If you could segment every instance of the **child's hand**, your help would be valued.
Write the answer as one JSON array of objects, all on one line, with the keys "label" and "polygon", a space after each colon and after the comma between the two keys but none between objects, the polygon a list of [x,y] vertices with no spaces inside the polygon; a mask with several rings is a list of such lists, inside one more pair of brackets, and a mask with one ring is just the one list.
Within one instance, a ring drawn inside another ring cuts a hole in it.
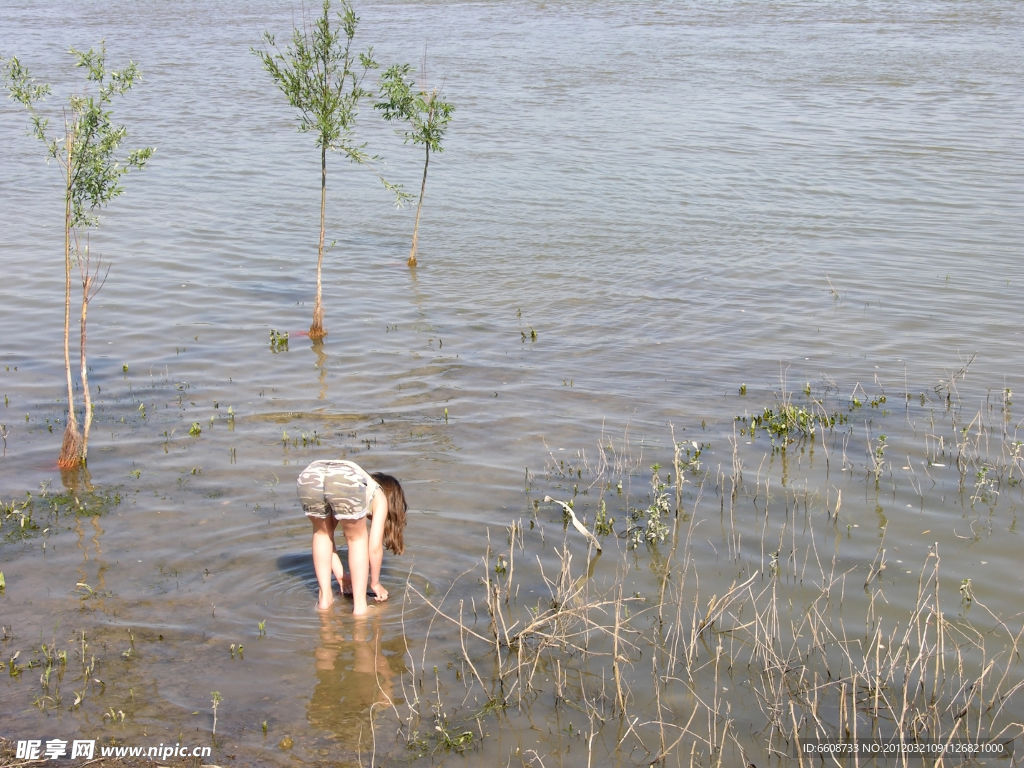
[{"label": "child's hand", "polygon": [[387,600],[389,596],[387,591],[381,584],[377,583],[378,584],[371,584],[370,588],[374,593],[375,597],[374,598],[375,602],[383,602]]}]

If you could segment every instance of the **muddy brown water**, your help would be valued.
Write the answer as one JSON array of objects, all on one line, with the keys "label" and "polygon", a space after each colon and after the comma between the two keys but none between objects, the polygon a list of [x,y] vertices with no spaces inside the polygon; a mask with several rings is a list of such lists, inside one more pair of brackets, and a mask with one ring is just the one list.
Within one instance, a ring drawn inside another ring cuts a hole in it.
[{"label": "muddy brown water", "polygon": [[[458,633],[430,624],[434,612],[405,587],[437,597],[468,569],[449,598],[481,602],[482,556],[514,520],[531,521],[524,560],[549,562],[564,536],[560,511],[536,500],[572,497],[591,525],[602,493],[621,533],[627,508],[647,506],[652,463],[671,464],[671,436],[702,445],[704,527],[693,551],[708,595],[772,563],[760,545],[756,502],[744,512],[742,564],[729,562],[730,525],[720,518],[718,472],[731,473],[734,434],[749,496],[771,484],[782,507],[802,493],[814,528],[843,500],[831,547],[863,579],[885,535],[888,604],[908,608],[928,546],[938,542],[953,599],[962,579],[1001,617],[1020,612],[1018,431],[1021,370],[1024,71],[1021,4],[871,3],[809,4],[360,3],[359,39],[383,62],[419,60],[426,42],[430,74],[458,107],[443,154],[431,164],[416,272],[405,267],[413,211],[396,211],[370,173],[331,158],[327,238],[337,241],[324,264],[327,340],[316,349],[300,334],[310,321],[316,247],[318,156],[248,49],[266,28],[284,37],[298,9],[286,3],[196,3],[143,9],[132,4],[8,2],[0,10],[0,45],[65,94],[74,80],[65,49],[106,43],[111,64],[135,59],[145,78],[117,107],[134,144],[158,147],[150,167],[128,179],[91,241],[114,268],[91,310],[90,353],[96,410],[87,480],[63,480],[55,465],[62,427],[60,182],[10,100],[0,107],[0,369],[6,449],[0,464],[0,497],[9,505],[33,495],[40,529],[24,537],[5,519],[0,550],[2,657],[25,663],[52,641],[71,657],[57,704],[34,666],[0,685],[3,736],[215,745],[214,762],[357,764],[371,750],[369,708],[406,699],[410,656],[441,668],[460,654]],[[294,477],[309,460],[341,455],[402,477],[412,506],[404,557],[386,557],[383,576],[393,598],[358,625],[343,608],[317,616],[307,524],[295,500]],[[548,766],[589,764],[549,700],[537,699],[530,717],[483,717],[485,737],[467,754],[392,751],[401,759],[476,764],[536,750]],[[738,435],[734,418],[805,399],[804,387],[848,419],[823,441],[772,453],[767,436]],[[415,187],[419,158],[365,109],[362,130],[388,177]],[[600,454],[628,456],[623,494],[594,483]],[[75,709],[81,631],[99,664]],[[756,744],[757,706],[736,699],[746,733]],[[656,588],[641,554],[631,584],[641,593]],[[522,594],[545,592],[539,572],[522,565]],[[617,560],[603,555],[594,579],[612,584]],[[879,484],[870,470],[880,434],[887,440]],[[270,328],[291,332],[287,351],[270,348]],[[960,469],[955,448],[965,426],[973,442]],[[976,356],[949,392],[934,389]],[[212,737],[211,691],[223,696]],[[849,625],[865,623],[852,596]],[[394,741],[396,719],[376,721]],[[696,505],[696,473],[685,503]]]}]

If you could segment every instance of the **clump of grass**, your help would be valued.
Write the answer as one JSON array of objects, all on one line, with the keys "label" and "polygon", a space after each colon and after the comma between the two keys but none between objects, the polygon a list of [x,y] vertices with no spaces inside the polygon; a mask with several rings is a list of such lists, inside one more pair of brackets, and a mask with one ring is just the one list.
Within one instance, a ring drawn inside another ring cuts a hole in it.
[{"label": "clump of grass", "polygon": [[283,430],[281,441],[283,446],[287,449],[289,445],[293,447],[308,447],[314,445],[321,446],[322,437],[319,432],[315,430],[310,434],[303,430],[297,435],[289,436],[286,430]]},{"label": "clump of grass", "polygon": [[877,484],[886,467],[887,463],[884,456],[886,448],[888,447],[888,438],[883,434],[878,436],[873,446],[869,435],[868,440],[868,456],[870,464],[869,469]]},{"label": "clump of grass", "polygon": [[452,751],[460,754],[466,751],[473,743],[474,735],[471,730],[464,731],[457,733],[451,729],[445,720],[441,720],[435,727],[437,734],[437,740],[440,748],[447,752]]},{"label": "clump of grass", "polygon": [[[59,715],[60,710],[70,711],[81,710],[79,716],[115,724],[123,722],[132,712],[138,690],[127,689],[123,678],[125,666],[137,659],[133,630],[128,630],[129,648],[124,651],[116,650],[110,639],[95,639],[84,630],[71,631],[61,640],[55,632],[50,642],[37,641],[19,649],[10,648],[10,644],[19,642],[17,633],[8,633],[5,627],[1,640],[5,643],[4,658],[0,663],[0,671],[6,669],[11,679],[7,699],[13,703],[20,695],[24,702],[49,715]],[[121,673],[112,681],[101,670],[114,662]],[[110,654],[98,657],[92,646],[103,649]]]},{"label": "clump of grass", "polygon": [[41,530],[33,516],[35,511],[32,496],[28,495],[23,501],[0,502],[0,536],[6,541],[28,537],[32,533]]},{"label": "clump of grass", "polygon": [[614,529],[615,517],[608,517],[606,503],[602,498],[595,520],[594,527],[594,534],[605,537],[614,533]]},{"label": "clump of grass", "polygon": [[838,413],[831,414],[804,406],[783,402],[776,408],[765,407],[762,413],[750,418],[750,435],[753,436],[756,430],[760,429],[769,434],[773,439],[778,438],[784,444],[791,443],[797,440],[814,436],[818,428],[832,429],[837,423],[843,423],[843,415]]},{"label": "clump of grass", "polygon": [[288,332],[279,333],[276,329],[271,329],[270,334],[270,348],[273,353],[286,352],[288,351],[289,336]]},{"label": "clump of grass", "polygon": [[24,540],[36,535],[53,535],[57,531],[59,521],[63,518],[93,517],[105,515],[123,500],[120,488],[99,489],[91,485],[66,489],[58,493],[52,492],[47,484],[43,484],[38,494],[27,492],[23,499],[0,503],[0,542]]},{"label": "clump of grass", "polygon": [[669,484],[659,477],[659,465],[654,465],[652,473],[652,485],[651,502],[646,509],[635,509],[630,512],[629,524],[626,533],[630,548],[635,548],[644,543],[662,543],[667,539],[671,531],[666,522],[672,512],[669,493]]},{"label": "clump of grass", "polygon": [[693,475],[699,474],[701,468],[701,454],[711,446],[695,441],[675,443],[675,465],[680,472],[685,471]]}]

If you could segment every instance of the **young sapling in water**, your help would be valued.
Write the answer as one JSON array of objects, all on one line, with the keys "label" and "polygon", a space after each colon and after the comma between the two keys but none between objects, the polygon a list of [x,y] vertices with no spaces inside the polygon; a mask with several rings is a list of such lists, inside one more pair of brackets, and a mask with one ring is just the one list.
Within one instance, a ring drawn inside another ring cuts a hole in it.
[{"label": "young sapling in water", "polygon": [[[99,51],[93,49],[83,52],[72,48],[69,53],[75,57],[75,66],[86,70],[86,80],[95,90],[72,94],[63,113],[63,134],[49,134],[49,119],[39,111],[39,103],[52,92],[48,84],[37,85],[26,67],[15,56],[2,62],[2,79],[10,97],[29,110],[32,124],[31,134],[46,145],[48,157],[55,159],[64,177],[64,237],[65,289],[64,351],[68,398],[68,418],[58,464],[63,470],[85,465],[92,414],[87,378],[85,323],[88,303],[102,284],[96,285],[97,273],[90,272],[87,250],[84,259],[79,247],[81,230],[98,225],[97,211],[123,192],[121,178],[132,169],[141,169],[156,150],[150,147],[135,150],[120,158],[117,151],[127,135],[127,128],[112,122],[110,108],[113,98],[127,93],[141,76],[134,62],[119,70],[107,70],[105,47],[101,44]],[[75,406],[70,354],[71,267],[76,259],[82,270],[83,292],[80,353],[85,407],[83,416],[84,434],[80,433]]]},{"label": "young sapling in water", "polygon": [[414,93],[415,83],[407,78],[411,70],[410,64],[391,66],[382,77],[380,87],[380,100],[373,106],[382,111],[385,120],[392,123],[398,121],[408,125],[408,129],[399,131],[407,143],[423,146],[425,151],[423,174],[415,219],[412,243],[407,265],[414,268],[417,264],[418,232],[431,152],[443,152],[442,140],[455,108],[442,98],[438,87],[431,90],[425,84]]},{"label": "young sapling in water", "polygon": [[[323,325],[322,288],[322,266],[324,254],[327,163],[327,150],[342,152],[351,162],[372,168],[371,162],[375,159],[364,151],[365,144],[355,143],[354,129],[360,103],[373,95],[361,85],[368,72],[378,67],[372,56],[372,48],[356,56],[351,49],[359,20],[347,0],[340,0],[341,12],[335,14],[339,25],[332,24],[331,0],[323,0],[322,15],[311,21],[305,18],[302,27],[293,28],[292,43],[282,52],[277,48],[274,36],[268,32],[263,34],[264,50],[252,49],[290,104],[299,111],[299,131],[313,133],[321,156],[321,182],[320,225],[317,266],[317,285],[313,319],[309,332],[310,339],[317,340],[327,335]],[[398,185],[391,184],[378,174],[385,187],[396,195],[396,204],[402,204],[407,196]]]}]

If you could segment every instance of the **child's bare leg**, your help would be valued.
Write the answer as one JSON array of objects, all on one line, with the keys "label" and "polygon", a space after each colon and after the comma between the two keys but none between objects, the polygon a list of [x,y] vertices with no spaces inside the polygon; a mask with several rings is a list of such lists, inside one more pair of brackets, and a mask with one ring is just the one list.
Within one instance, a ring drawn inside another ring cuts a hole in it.
[{"label": "child's bare leg", "polygon": [[361,615],[367,612],[366,592],[369,573],[369,558],[368,533],[366,523],[364,519],[340,521],[348,546],[349,571],[352,585],[353,601],[353,615]]},{"label": "child's bare leg", "polygon": [[317,604],[317,610],[327,610],[333,602],[333,592],[331,584],[332,566],[332,557],[336,557],[335,553],[334,534],[335,524],[332,518],[320,518],[310,517],[313,525],[312,548],[312,554],[314,567],[319,587],[319,598]]},{"label": "child's bare leg", "polygon": [[[341,590],[342,594],[349,594],[351,591],[351,586],[349,581],[345,575],[342,563],[336,549],[332,552],[331,565],[331,570],[337,581]],[[332,515],[329,519],[329,525],[333,543],[334,540],[334,533],[338,521]]]}]

